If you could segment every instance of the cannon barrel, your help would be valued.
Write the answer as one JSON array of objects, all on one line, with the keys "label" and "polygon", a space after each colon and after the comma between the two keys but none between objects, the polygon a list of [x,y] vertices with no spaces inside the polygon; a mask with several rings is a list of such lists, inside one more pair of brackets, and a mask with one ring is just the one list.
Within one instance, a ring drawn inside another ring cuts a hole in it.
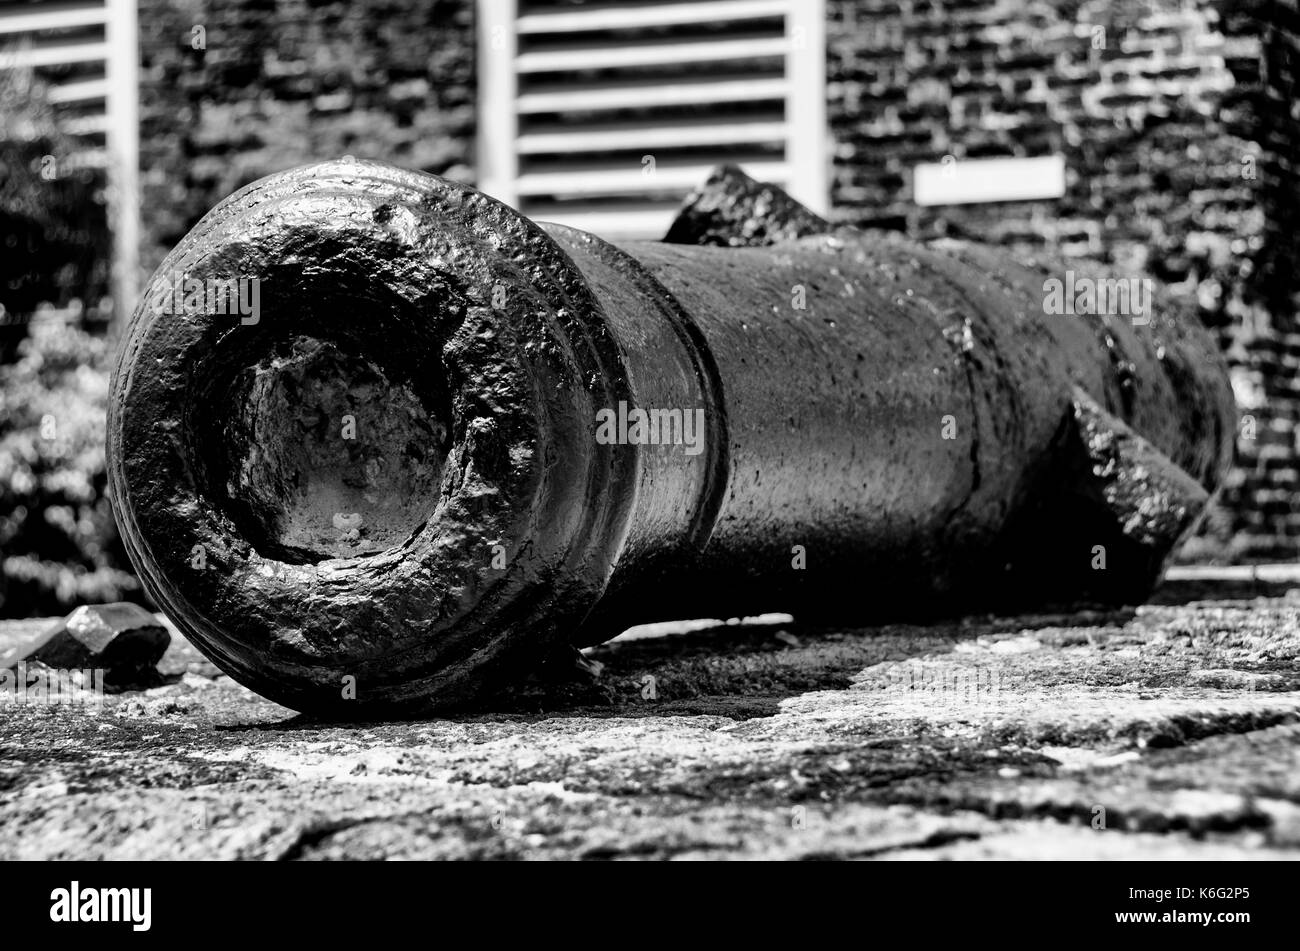
[{"label": "cannon barrel", "polygon": [[1064,601],[1130,602],[1146,596],[1176,544],[1194,525],[1229,463],[1234,422],[1226,371],[1206,330],[1162,299],[1136,314],[1053,314],[1044,297],[1066,268],[963,241],[928,243],[831,227],[778,191],[723,169],[695,195],[665,242],[612,242],[563,226],[538,224],[467,186],[378,164],[347,161],[314,165],[261,179],[216,206],[163,262],[130,322],[113,379],[109,421],[110,491],[125,544],[148,593],[198,647],[239,682],[296,709],[332,712],[426,709],[463,704],[514,682],[560,651],[599,642],[638,622],[780,611],[813,623],[862,623],[984,607],[1017,609]]}]

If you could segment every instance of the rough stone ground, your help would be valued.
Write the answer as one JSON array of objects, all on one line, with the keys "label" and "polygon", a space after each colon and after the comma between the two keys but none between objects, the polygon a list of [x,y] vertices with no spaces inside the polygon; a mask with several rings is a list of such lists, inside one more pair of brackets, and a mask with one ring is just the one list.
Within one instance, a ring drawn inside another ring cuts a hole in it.
[{"label": "rough stone ground", "polygon": [[[605,667],[595,685],[535,686],[483,712],[420,722],[343,724],[314,721],[253,695],[222,675],[177,635],[163,662],[164,686],[107,696],[102,709],[10,703],[0,707],[0,859],[77,858],[319,859],[324,858],[1300,858],[1300,593],[1259,581],[1188,576],[1164,589],[1158,604],[1133,610],[819,632],[773,622],[631,635],[589,653]],[[50,622],[0,622],[0,652]]]}]

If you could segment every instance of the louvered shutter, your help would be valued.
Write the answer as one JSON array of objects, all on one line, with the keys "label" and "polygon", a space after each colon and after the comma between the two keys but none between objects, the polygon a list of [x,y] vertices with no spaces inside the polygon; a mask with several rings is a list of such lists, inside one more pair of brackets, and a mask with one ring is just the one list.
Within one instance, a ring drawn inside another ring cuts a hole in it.
[{"label": "louvered shutter", "polygon": [[720,162],[734,162],[758,179],[778,183],[816,211],[826,211],[828,186],[823,3],[819,0],[700,0],[696,2],[605,2],[561,5],[527,0],[479,0],[479,103],[478,186],[535,219],[565,223],[611,237],[662,238],[682,198]]},{"label": "louvered shutter", "polygon": [[24,2],[0,4],[0,69],[29,69],[50,84],[50,98],[63,115],[63,128],[85,145],[69,163],[105,169],[112,206],[110,220],[114,235],[113,285],[116,311],[120,313],[135,305],[139,231],[138,167],[139,145],[138,114],[138,49],[136,0],[69,0],[65,2]]}]

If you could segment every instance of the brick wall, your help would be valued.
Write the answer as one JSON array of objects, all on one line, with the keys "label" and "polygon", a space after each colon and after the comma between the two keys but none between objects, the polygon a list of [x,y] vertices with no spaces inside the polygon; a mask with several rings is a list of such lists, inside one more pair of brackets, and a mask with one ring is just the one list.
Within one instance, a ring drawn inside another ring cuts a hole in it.
[{"label": "brick wall", "polygon": [[[1015,246],[1053,243],[1070,255],[1085,255],[1113,264],[1119,274],[1146,269],[1198,303],[1203,320],[1219,329],[1247,421],[1239,440],[1237,466],[1201,537],[1187,547],[1189,558],[1293,558],[1300,553],[1300,493],[1296,493],[1300,350],[1295,273],[1300,115],[1294,112],[1296,64],[1300,46],[1296,0],[1164,0],[1116,4],[1107,0],[829,0],[828,58],[830,115],[835,143],[833,199],[840,220],[933,235],[969,236]],[[996,156],[1033,156],[1053,153],[1066,156],[1067,191],[1062,200],[924,208],[912,204],[912,170],[917,162]]]},{"label": "brick wall", "polygon": [[1256,144],[1259,172],[1256,187],[1259,231],[1251,236],[1241,309],[1230,315],[1228,345],[1247,429],[1238,443],[1238,466],[1223,503],[1234,515],[1234,548],[1256,558],[1293,559],[1300,555],[1300,325],[1300,284],[1297,280],[1297,263],[1300,259],[1300,167],[1300,115],[1296,84],[1300,69],[1300,11],[1295,0],[1222,2],[1224,33],[1254,39],[1259,53],[1228,62],[1237,84],[1227,102],[1242,134]]},{"label": "brick wall", "polygon": [[278,170],[345,154],[383,160],[460,179],[472,177],[475,85],[472,0],[140,0],[142,189],[145,224],[144,268],[151,273],[165,254],[212,205],[246,183]]}]

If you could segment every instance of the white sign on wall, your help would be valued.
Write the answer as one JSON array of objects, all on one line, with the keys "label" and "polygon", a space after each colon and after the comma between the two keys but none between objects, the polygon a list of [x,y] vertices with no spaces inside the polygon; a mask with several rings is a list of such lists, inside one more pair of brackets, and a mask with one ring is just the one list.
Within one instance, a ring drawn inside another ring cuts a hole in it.
[{"label": "white sign on wall", "polygon": [[914,173],[914,200],[918,205],[925,206],[1050,199],[1063,197],[1065,190],[1065,160],[1061,155],[1030,158],[1015,158],[959,159],[948,155],[940,163],[922,163],[916,166]]}]

